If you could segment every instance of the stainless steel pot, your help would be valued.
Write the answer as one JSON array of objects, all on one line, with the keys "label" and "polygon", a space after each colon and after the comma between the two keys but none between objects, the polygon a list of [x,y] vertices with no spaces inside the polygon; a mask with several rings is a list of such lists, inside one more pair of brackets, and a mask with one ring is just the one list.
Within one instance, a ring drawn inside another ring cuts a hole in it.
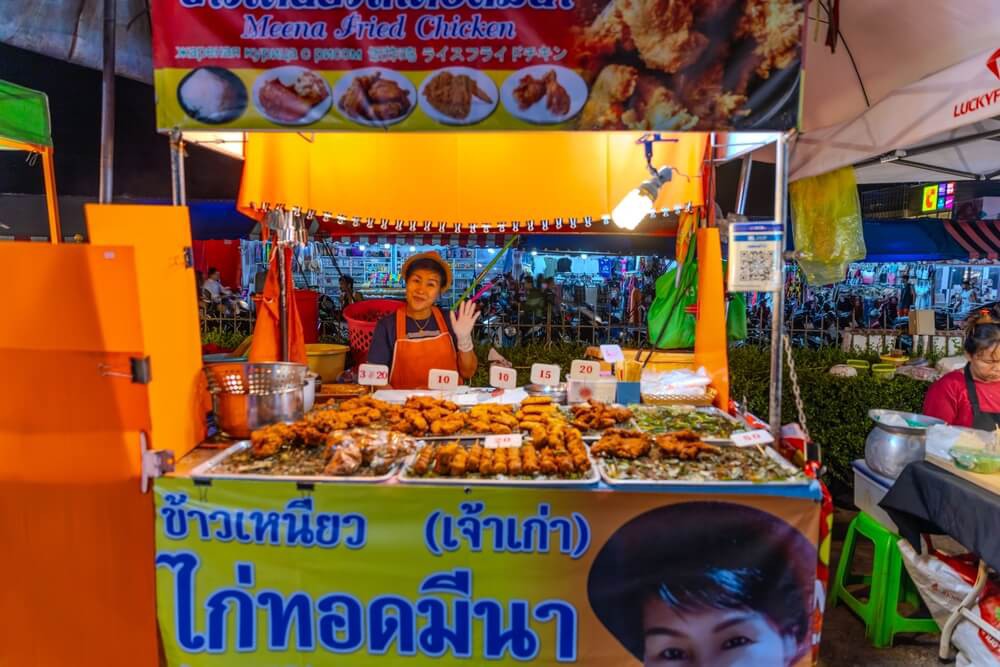
[{"label": "stainless steel pot", "polygon": [[567,401],[567,383],[561,383],[557,385],[528,384],[524,388],[526,392],[529,396],[542,396],[551,398],[556,404],[565,404]]},{"label": "stainless steel pot", "polygon": [[253,430],[272,423],[296,421],[304,415],[304,385],[307,368],[304,364],[284,363],[244,363],[211,364],[204,369],[214,401],[214,409],[220,430],[226,437],[243,439],[248,438]]},{"label": "stainless steel pot", "polygon": [[[868,413],[875,425],[866,438],[865,449],[865,461],[872,470],[888,478],[895,479],[909,463],[925,459],[926,429],[932,425],[943,424],[942,420],[924,415],[890,410],[873,409]],[[892,414],[907,422],[905,426],[888,424],[884,420]]]}]

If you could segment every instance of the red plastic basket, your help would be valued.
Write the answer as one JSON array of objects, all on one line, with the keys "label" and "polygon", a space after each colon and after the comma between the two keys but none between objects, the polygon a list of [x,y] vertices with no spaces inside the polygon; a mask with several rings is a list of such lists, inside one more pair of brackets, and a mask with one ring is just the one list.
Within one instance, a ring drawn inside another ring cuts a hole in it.
[{"label": "red plastic basket", "polygon": [[348,326],[349,342],[352,358],[355,364],[365,364],[377,322],[386,315],[394,313],[406,304],[401,301],[386,299],[372,299],[358,302],[348,306],[342,311]]}]

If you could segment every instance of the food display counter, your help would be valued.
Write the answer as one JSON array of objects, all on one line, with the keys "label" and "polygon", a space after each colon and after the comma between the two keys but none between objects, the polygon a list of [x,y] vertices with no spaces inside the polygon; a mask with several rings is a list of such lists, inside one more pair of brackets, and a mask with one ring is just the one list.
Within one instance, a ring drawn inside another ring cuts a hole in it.
[{"label": "food display counter", "polygon": [[293,424],[277,424],[255,431],[251,440],[196,449],[178,462],[176,473],[156,480],[156,571],[158,618],[168,664],[330,664],[373,665],[531,662],[535,664],[638,665],[649,648],[640,628],[653,622],[667,623],[686,610],[705,623],[727,622],[736,610],[763,623],[775,641],[755,644],[766,664],[811,665],[824,603],[817,577],[821,487],[769,447],[733,445],[732,432],[749,428],[745,422],[712,408],[586,404],[565,408],[542,396],[504,405],[491,393],[474,391],[461,396],[416,392],[395,405],[367,396],[321,405]]}]

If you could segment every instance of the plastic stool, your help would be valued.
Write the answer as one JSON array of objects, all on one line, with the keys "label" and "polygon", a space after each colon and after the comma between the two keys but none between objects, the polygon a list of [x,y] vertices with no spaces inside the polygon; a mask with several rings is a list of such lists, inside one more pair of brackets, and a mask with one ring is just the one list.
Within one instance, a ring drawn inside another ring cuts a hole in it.
[{"label": "plastic stool", "polygon": [[[919,594],[902,565],[902,558],[897,545],[899,537],[864,512],[860,512],[852,521],[848,529],[831,591],[831,607],[841,601],[865,622],[867,636],[876,648],[891,647],[896,634],[904,632],[913,633],[939,633],[938,626],[932,618],[908,618],[899,614],[898,606],[901,600],[918,607],[920,603]],[[868,540],[874,544],[874,555],[871,575],[855,575],[851,568],[858,535]],[[845,587],[857,584],[868,584],[869,594],[866,601],[860,600]]]}]

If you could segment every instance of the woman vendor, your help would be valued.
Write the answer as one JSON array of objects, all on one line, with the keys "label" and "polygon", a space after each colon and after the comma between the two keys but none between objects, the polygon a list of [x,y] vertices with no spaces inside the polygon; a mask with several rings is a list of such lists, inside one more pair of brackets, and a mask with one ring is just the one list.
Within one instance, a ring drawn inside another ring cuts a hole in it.
[{"label": "woman vendor", "polygon": [[923,410],[924,414],[939,418],[952,425],[992,431],[1000,424],[1000,312],[995,308],[990,310],[985,309],[973,314],[966,324],[964,347],[968,361],[964,369],[946,374],[933,384],[926,395]]},{"label": "woman vendor", "polygon": [[472,378],[477,369],[478,363],[472,340],[472,328],[480,316],[475,304],[464,302],[446,318],[435,304],[442,292],[448,289],[452,281],[451,268],[437,252],[414,254],[404,263],[402,271],[406,292],[406,306],[377,322],[368,356],[368,363],[390,366],[389,386],[398,389],[427,388],[431,369],[457,371],[460,377],[467,380]]}]

